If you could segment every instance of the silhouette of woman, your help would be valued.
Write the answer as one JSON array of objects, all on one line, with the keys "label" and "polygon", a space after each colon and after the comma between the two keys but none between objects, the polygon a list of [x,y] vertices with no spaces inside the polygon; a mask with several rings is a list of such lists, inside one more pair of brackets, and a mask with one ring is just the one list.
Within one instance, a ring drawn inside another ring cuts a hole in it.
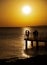
[{"label": "silhouette of woman", "polygon": [[29,37],[29,30],[27,30],[26,29],[25,34],[27,37],[28,39]]}]

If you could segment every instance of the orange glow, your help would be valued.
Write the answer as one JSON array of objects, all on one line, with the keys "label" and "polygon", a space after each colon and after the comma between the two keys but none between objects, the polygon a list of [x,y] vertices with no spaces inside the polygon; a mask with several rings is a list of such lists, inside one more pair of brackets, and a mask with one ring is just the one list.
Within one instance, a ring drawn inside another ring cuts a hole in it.
[{"label": "orange glow", "polygon": [[[46,3],[47,1],[43,0],[45,1],[42,1],[38,0],[39,1],[32,0],[34,1],[30,0],[28,1],[26,0],[22,1],[24,0],[18,1],[20,0],[16,1],[15,0],[13,1],[5,0],[7,1],[1,1],[0,4],[1,2],[1,6],[0,15],[1,13],[0,22],[0,26],[11,26],[15,27],[19,26],[17,27],[22,26],[32,26],[43,25],[47,25],[47,13],[46,15],[47,11],[46,8],[47,10],[47,4]],[[24,6],[27,5],[28,7],[28,5],[32,8],[32,12],[28,15],[23,15],[21,8],[22,10],[22,6]]]}]

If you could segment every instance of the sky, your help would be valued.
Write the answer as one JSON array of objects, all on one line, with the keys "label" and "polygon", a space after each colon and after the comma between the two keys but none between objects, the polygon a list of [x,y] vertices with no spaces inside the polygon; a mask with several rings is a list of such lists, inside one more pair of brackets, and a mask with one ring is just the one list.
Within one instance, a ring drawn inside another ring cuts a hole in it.
[{"label": "sky", "polygon": [[[30,26],[34,26],[47,25],[47,0],[0,0],[0,27],[19,27]],[[32,11],[31,13],[27,15],[22,12],[23,5],[24,6],[31,6],[29,7],[33,10]]]}]

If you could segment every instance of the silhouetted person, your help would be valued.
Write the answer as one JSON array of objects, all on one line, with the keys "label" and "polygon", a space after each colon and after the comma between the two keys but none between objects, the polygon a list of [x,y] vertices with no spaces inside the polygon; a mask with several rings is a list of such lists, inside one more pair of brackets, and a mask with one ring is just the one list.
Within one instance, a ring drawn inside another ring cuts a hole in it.
[{"label": "silhouetted person", "polygon": [[27,37],[28,39],[29,37],[29,31],[27,30],[26,29],[25,34]]},{"label": "silhouetted person", "polygon": [[36,41],[36,50],[38,51],[39,48],[38,43],[38,31],[36,29],[33,33],[33,36]]},{"label": "silhouetted person", "polygon": [[33,33],[33,35],[34,39],[38,39],[38,31],[36,29]]}]

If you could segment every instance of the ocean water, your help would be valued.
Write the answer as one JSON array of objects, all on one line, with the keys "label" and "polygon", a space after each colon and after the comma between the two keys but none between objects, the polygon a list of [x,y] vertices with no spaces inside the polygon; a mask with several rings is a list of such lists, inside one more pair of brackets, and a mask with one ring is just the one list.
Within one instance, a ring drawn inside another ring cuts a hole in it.
[{"label": "ocean water", "polygon": [[[33,55],[27,55],[24,51],[25,47],[25,43],[24,39],[25,35],[25,30],[29,30],[30,32],[30,36],[34,37],[33,36],[33,31],[36,30],[39,32],[39,36],[43,37],[47,37],[47,27],[24,27],[26,28],[22,27],[24,28],[20,27],[15,27],[17,28],[0,28],[0,59],[5,59],[9,58],[7,59],[11,58],[15,58],[22,59],[31,57]],[[29,42],[28,43],[28,48],[31,48]],[[44,43],[42,42],[38,45],[44,45]],[[34,41],[34,45],[35,47],[35,43]]]}]

